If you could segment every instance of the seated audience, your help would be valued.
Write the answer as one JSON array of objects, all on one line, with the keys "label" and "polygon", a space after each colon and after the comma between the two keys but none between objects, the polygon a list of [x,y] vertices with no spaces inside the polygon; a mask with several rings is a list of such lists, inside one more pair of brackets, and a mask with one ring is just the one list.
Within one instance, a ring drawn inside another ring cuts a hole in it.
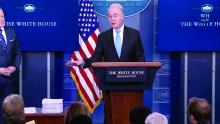
[{"label": "seated audience", "polygon": [[168,124],[168,119],[166,118],[167,117],[162,114],[157,112],[153,112],[152,114],[148,115],[145,121],[145,124]]},{"label": "seated audience", "polygon": [[76,116],[71,119],[71,123],[69,124],[92,124],[92,119],[87,115],[78,115]]},{"label": "seated audience", "polygon": [[90,113],[88,109],[85,105],[84,103],[80,102],[75,102],[71,104],[68,109],[65,117],[65,124],[71,124],[71,120],[75,117],[79,115],[88,115],[86,116],[90,117]]},{"label": "seated audience", "polygon": [[189,99],[188,108],[189,120],[191,124],[210,124],[211,114],[211,107],[209,103],[206,99],[202,98],[193,97]]},{"label": "seated audience", "polygon": [[5,124],[25,124],[24,106],[23,98],[20,95],[14,94],[10,94],[12,95],[7,96],[4,100],[2,104],[2,110],[5,121]]},{"label": "seated audience", "polygon": [[148,108],[143,106],[138,106],[140,107],[136,107],[131,110],[129,114],[129,119],[131,123],[132,124],[144,124],[144,122],[146,118],[151,112],[152,111]]}]

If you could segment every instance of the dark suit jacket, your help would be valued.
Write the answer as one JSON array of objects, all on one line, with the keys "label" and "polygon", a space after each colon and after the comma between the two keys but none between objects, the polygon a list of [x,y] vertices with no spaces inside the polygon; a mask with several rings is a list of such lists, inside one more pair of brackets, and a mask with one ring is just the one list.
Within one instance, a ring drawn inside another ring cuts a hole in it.
[{"label": "dark suit jacket", "polygon": [[[13,66],[17,68],[17,71],[21,60],[21,55],[20,48],[17,41],[16,36],[16,35],[13,29],[8,27],[5,27],[4,29],[6,34],[7,42],[7,48],[8,49],[4,50],[2,45],[0,42],[0,67],[4,67]],[[10,77],[6,76],[0,75],[0,105],[5,97],[12,93],[15,87],[18,82],[15,81],[15,73],[13,73]],[[1,114],[0,115],[0,122],[1,124],[3,120]]]},{"label": "dark suit jacket", "polygon": [[[4,50],[2,45],[0,43],[0,67],[4,67],[13,66],[17,68],[18,69],[21,59],[21,56],[20,47],[17,41],[16,35],[13,29],[9,27],[6,27],[4,28],[5,30],[7,41],[7,48],[8,49]],[[0,75],[0,78],[4,76]]]},{"label": "dark suit jacket", "polygon": [[210,121],[203,120],[203,121],[197,123],[200,124],[211,124]]},{"label": "dark suit jacket", "polygon": [[137,30],[125,26],[124,28],[123,41],[121,55],[120,59],[119,57],[118,57],[114,43],[113,36],[113,30],[112,28],[102,33],[98,36],[97,47],[96,45],[95,51],[91,58],[85,59],[84,61],[85,63],[84,68],[91,66],[91,63],[103,60],[106,62],[138,62],[145,61],[144,53],[144,49],[143,48],[142,43],[139,32]]}]

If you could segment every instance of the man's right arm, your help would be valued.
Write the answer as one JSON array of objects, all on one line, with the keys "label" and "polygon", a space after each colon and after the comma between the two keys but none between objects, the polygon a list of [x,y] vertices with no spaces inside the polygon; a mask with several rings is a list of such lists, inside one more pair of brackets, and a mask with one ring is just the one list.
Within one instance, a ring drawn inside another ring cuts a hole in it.
[{"label": "man's right arm", "polygon": [[6,68],[4,67],[0,67],[0,75],[7,76],[11,76],[11,75],[10,71]]},{"label": "man's right arm", "polygon": [[93,54],[90,58],[87,58],[83,60],[75,61],[68,61],[66,64],[66,66],[70,67],[75,66],[79,66],[83,68],[87,68],[90,67],[93,62],[95,62],[100,61],[103,56],[103,42],[102,44],[103,40],[101,33],[98,37],[97,45],[96,46],[95,50]]},{"label": "man's right arm", "polygon": [[83,67],[85,63],[84,62],[83,60],[78,60],[80,61],[68,61],[66,62],[66,66],[70,67],[74,66],[78,66]]},{"label": "man's right arm", "polygon": [[105,39],[103,35],[104,34],[100,34],[98,37],[97,46],[96,44],[95,50],[93,54],[90,58],[84,59],[84,64],[83,68],[87,68],[90,67],[93,62],[96,62],[101,61],[102,58],[104,53],[104,47],[103,43],[105,40],[103,39]]}]

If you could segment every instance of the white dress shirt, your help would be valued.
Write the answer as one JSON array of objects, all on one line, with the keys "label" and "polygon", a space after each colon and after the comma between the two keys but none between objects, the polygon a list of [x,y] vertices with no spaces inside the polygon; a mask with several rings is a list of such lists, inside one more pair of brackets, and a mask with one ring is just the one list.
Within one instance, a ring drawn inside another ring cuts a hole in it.
[{"label": "white dress shirt", "polygon": [[113,33],[114,41],[115,42],[117,32],[116,34],[116,30],[120,30],[120,33],[119,33],[121,40],[121,45],[122,47],[123,40],[124,26],[124,25],[119,29],[113,29]]}]

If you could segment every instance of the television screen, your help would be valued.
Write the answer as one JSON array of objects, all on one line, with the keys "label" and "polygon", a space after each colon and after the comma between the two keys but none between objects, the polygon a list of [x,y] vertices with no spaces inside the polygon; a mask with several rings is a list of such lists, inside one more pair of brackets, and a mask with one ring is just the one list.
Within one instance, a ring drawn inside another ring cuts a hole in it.
[{"label": "television screen", "polygon": [[220,1],[216,1],[208,0],[204,1],[198,0],[171,0],[167,1],[165,0],[161,0],[158,5],[159,9],[158,14],[158,49],[161,51],[219,51],[220,49],[220,9],[219,11],[220,5]]},{"label": "television screen", "polygon": [[68,0],[64,1],[58,0],[39,0],[35,1],[31,0],[0,0],[1,5],[4,10],[5,15],[6,25],[14,28],[16,32],[22,51],[69,51],[76,50],[78,46],[78,31],[77,24],[78,18],[77,20],[78,10],[78,0]]}]

